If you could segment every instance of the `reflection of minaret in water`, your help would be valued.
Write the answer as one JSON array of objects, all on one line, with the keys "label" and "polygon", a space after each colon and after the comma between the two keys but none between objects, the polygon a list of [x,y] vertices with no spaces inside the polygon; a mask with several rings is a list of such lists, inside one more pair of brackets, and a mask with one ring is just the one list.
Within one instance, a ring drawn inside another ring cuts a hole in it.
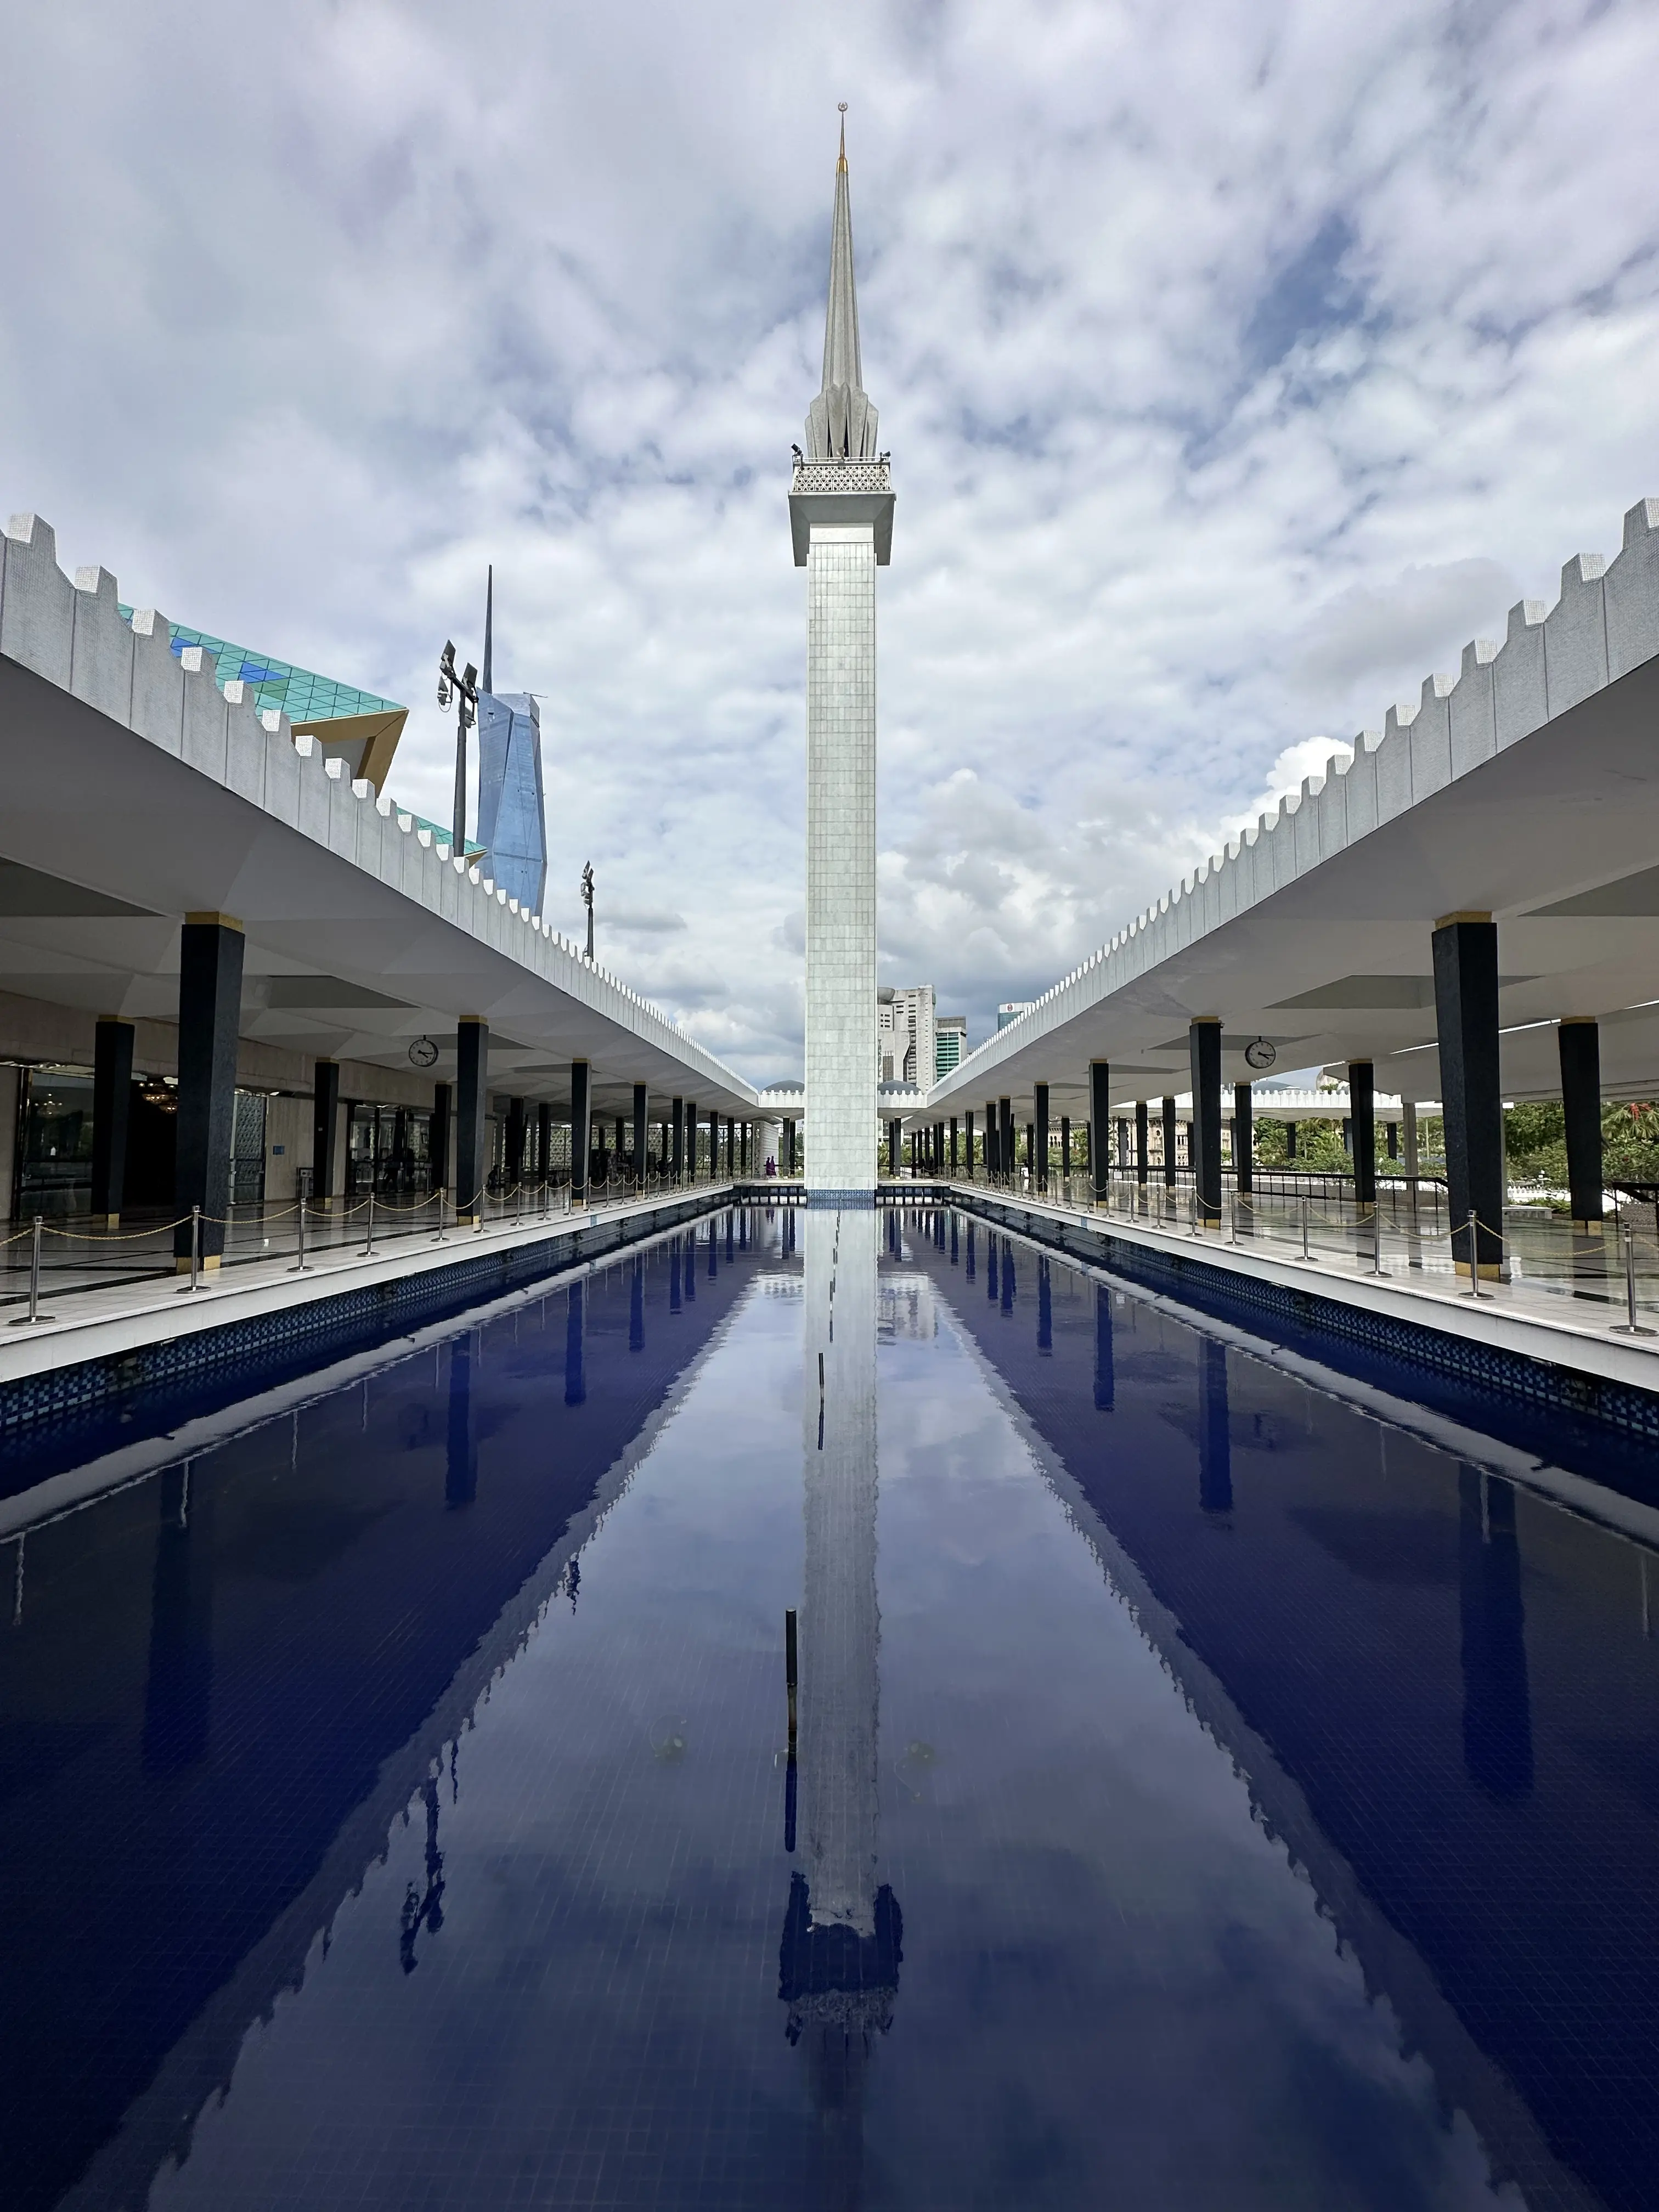
[{"label": "reflection of minaret in water", "polygon": [[780,1996],[788,2008],[787,2034],[806,2046],[815,2101],[824,2125],[818,2169],[825,2203],[850,2208],[860,2200],[862,2154],[862,2081],[874,2034],[890,2025],[901,1954],[902,1916],[890,1888],[877,1882],[878,1681],[876,1570],[877,1449],[875,1346],[878,1220],[873,1209],[813,1212],[805,1216],[803,1424],[805,1567],[799,1638],[799,1832],[804,1866],[793,1872],[781,1946]]}]

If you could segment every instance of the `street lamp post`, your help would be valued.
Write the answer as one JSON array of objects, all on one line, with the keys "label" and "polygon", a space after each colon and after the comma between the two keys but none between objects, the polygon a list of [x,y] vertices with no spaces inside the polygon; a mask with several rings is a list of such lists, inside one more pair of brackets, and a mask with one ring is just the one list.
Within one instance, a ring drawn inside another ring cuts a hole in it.
[{"label": "street lamp post", "polygon": [[581,896],[586,910],[586,957],[590,964],[594,961],[594,921],[593,918],[594,878],[591,863],[585,863],[580,881]]},{"label": "street lamp post", "polygon": [[463,675],[455,669],[453,642],[447,641],[441,660],[437,699],[441,709],[449,706],[452,693],[456,696],[458,714],[457,744],[452,842],[455,856],[465,860],[466,850],[466,797],[467,730],[475,724],[478,696],[477,667],[469,662]]}]

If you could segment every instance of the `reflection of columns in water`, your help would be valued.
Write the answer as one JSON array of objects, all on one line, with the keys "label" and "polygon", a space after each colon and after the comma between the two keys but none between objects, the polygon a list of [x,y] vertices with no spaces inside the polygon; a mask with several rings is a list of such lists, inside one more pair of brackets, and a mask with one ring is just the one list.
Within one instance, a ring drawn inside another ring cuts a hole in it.
[{"label": "reflection of columns in water", "polygon": [[1115,1403],[1115,1364],[1111,1292],[1103,1284],[1096,1285],[1096,1326],[1094,1386],[1094,1404],[1097,1410],[1111,1410]]},{"label": "reflection of columns in water", "polygon": [[445,1496],[447,1508],[459,1508],[474,1503],[477,1494],[477,1447],[471,1416],[472,1338],[470,1331],[451,1341],[447,1417]]},{"label": "reflection of columns in water", "polygon": [[972,1282],[975,1279],[975,1225],[971,1217],[966,1224],[964,1267],[966,1281]]},{"label": "reflection of columns in water", "polygon": [[799,1632],[799,1838],[804,1865],[793,1875],[781,1950],[780,1996],[788,2008],[788,2039],[805,2042],[815,2101],[826,2126],[820,2182],[830,2203],[856,2204],[861,2162],[861,2087],[872,2035],[890,2025],[901,1956],[901,1917],[890,1888],[877,1882],[879,1628],[876,1585],[877,1441],[875,1322],[878,1223],[872,1209],[834,1215],[817,1211],[805,1217],[803,1419],[805,1562]]},{"label": "reflection of columns in water", "polygon": [[1040,1353],[1052,1355],[1053,1343],[1052,1316],[1052,1292],[1049,1266],[1046,1257],[1040,1256],[1037,1262],[1038,1284],[1037,1347]]},{"label": "reflection of columns in water", "polygon": [[423,1924],[435,1936],[442,1928],[443,1859],[438,1847],[439,1799],[437,1782],[429,1777],[423,1788],[426,1818],[425,1865],[425,1893],[418,1897],[413,1882],[409,1883],[400,1917],[399,1955],[404,1974],[411,1973],[418,1963],[415,1942]]},{"label": "reflection of columns in water", "polygon": [[1002,1241],[1001,1269],[1001,1290],[1000,1310],[1005,1313],[1012,1313],[1014,1303],[1016,1285],[1013,1249],[1008,1240],[1005,1237]]},{"label": "reflection of columns in water", "polygon": [[997,1246],[998,1241],[994,1232],[987,1235],[987,1271],[988,1300],[994,1304],[997,1303],[1000,1296]]},{"label": "reflection of columns in water", "polygon": [[1461,1650],[1464,1697],[1463,1729],[1465,1766],[1470,1778],[1497,1799],[1513,1801],[1530,1795],[1534,1776],[1528,1678],[1514,1490],[1509,1482],[1465,1465],[1459,1470]]},{"label": "reflection of columns in water", "polygon": [[153,1576],[152,1614],[142,1754],[145,1771],[155,1775],[179,1771],[201,1757],[208,1747],[212,1671],[212,1540],[210,1489],[202,1482],[192,1483],[191,1463],[164,1470],[159,1483],[160,1522]]},{"label": "reflection of columns in water", "polygon": [[1206,1337],[1199,1346],[1199,1421],[1200,1504],[1205,1512],[1230,1512],[1234,1503],[1231,1482],[1226,1347],[1223,1343]]},{"label": "reflection of columns in water", "polygon": [[564,1401],[568,1407],[583,1405],[586,1396],[584,1358],[585,1315],[585,1281],[574,1282],[569,1288],[566,1353]]},{"label": "reflection of columns in water", "polygon": [[644,1315],[644,1272],[642,1258],[635,1256],[631,1273],[629,1313],[629,1351],[635,1352],[643,1351],[645,1340]]}]

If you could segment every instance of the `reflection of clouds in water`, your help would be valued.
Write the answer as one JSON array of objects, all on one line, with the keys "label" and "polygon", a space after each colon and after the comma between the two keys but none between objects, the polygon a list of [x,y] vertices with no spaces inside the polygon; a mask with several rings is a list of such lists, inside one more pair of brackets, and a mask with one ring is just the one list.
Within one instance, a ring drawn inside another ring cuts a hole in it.
[{"label": "reflection of clouds in water", "polygon": [[[906,1852],[905,1899],[930,1976],[905,1996],[905,2095],[928,2107],[998,2052],[1001,2094],[1067,2142],[1081,2189],[1109,2140],[1119,2172],[1162,2174],[1166,2203],[1212,2184],[1215,2144],[1274,2143],[1279,2193],[1240,2173],[1236,2203],[1261,2206],[1310,2186],[1336,2203],[1356,2167],[1391,2173],[1392,2203],[1458,2212],[1523,2203],[1513,2185],[1497,2186],[1473,2124],[1461,2112],[1450,2118],[1428,2061],[1410,2053],[1393,2004],[1368,1988],[1364,1960],[1337,1941],[1324,1905],[1254,1806],[1251,1779],[1194,1715],[1177,1674],[1115,1580],[1111,1541],[1086,1504],[1040,1480],[1047,1455],[962,1340],[944,1298],[931,1388],[884,1390],[882,1403],[883,1698],[886,1724],[908,1749],[892,1762],[895,1811],[935,1797],[930,1778],[951,1757],[951,1847],[921,1872]],[[994,1925],[1000,1971],[992,1990],[967,1966]],[[1203,2072],[1206,2151],[1193,2134],[1193,2068]],[[971,2188],[966,2154],[935,2185]],[[1196,1520],[1200,1425],[1188,1451]],[[1018,1824],[983,1816],[989,1807],[1018,1807]],[[981,1816],[957,1820],[966,1790]]]}]

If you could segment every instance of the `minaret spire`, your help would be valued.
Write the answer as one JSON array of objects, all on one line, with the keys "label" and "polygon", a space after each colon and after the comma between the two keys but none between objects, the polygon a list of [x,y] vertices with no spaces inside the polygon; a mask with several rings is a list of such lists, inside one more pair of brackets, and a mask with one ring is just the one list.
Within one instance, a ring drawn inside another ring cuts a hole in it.
[{"label": "minaret spire", "polygon": [[487,694],[493,691],[493,562],[487,569],[487,593],[485,632],[481,690]]},{"label": "minaret spire", "polygon": [[877,452],[878,411],[863,391],[854,258],[843,101],[842,107],[841,141],[836,167],[822,391],[809,411],[806,425],[807,454],[811,459],[875,459]]}]

